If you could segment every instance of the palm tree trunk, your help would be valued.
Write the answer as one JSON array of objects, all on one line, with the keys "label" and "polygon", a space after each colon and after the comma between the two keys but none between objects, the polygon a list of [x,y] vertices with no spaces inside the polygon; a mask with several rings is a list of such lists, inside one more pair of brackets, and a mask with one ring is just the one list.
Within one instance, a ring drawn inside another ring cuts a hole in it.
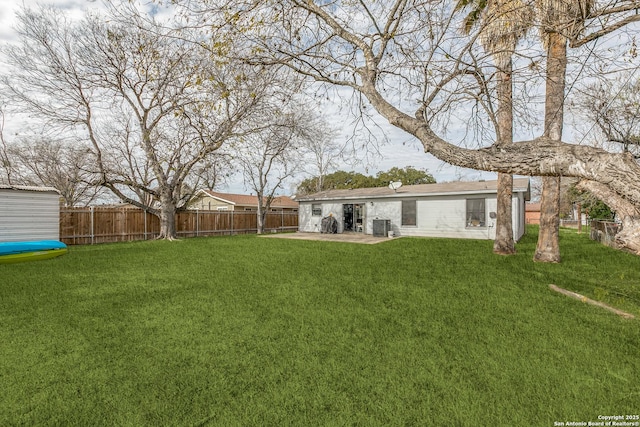
[{"label": "palm tree trunk", "polygon": [[[497,254],[506,255],[514,254],[516,252],[513,234],[512,214],[513,175],[498,173],[497,198],[496,227],[496,233],[493,248],[493,252]],[[497,93],[498,107],[497,114],[498,136],[498,143],[501,145],[513,143],[513,115],[512,92],[513,88],[511,76],[512,74],[512,62],[510,56],[508,61],[504,61],[498,73]]]},{"label": "palm tree trunk", "polygon": [[493,253],[501,255],[510,255],[516,253],[513,234],[512,215],[513,176],[509,174],[498,173],[497,194],[496,229],[496,234],[493,246]]},{"label": "palm tree trunk", "polygon": [[539,234],[536,249],[534,256],[534,261],[541,262],[551,262],[555,263],[560,262],[559,241],[559,224],[560,188],[559,183],[560,179],[556,177],[544,177],[541,204]]},{"label": "palm tree trunk", "polygon": [[[554,141],[560,142],[562,138],[563,122],[564,94],[565,86],[567,56],[567,39],[562,35],[551,31],[548,35],[548,44],[545,113],[545,130],[544,135]],[[559,236],[560,186],[560,177],[544,177],[541,199],[541,209],[540,228],[536,250],[534,256],[534,261],[545,262],[560,262]]]}]

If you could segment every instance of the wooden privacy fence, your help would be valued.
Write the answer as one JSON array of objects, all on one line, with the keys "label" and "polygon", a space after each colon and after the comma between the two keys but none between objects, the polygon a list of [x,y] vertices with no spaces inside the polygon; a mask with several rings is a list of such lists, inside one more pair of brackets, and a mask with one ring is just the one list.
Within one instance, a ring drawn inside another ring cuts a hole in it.
[{"label": "wooden privacy fence", "polygon": [[[60,208],[60,241],[70,245],[90,244],[155,239],[159,235],[160,227],[159,218],[140,209],[134,208],[108,208],[91,207],[87,208]],[[193,210],[176,213],[176,226],[178,237],[189,237],[257,233],[257,212],[212,211]],[[294,212],[268,212],[265,223],[265,232],[292,231],[298,231],[298,214]]]}]

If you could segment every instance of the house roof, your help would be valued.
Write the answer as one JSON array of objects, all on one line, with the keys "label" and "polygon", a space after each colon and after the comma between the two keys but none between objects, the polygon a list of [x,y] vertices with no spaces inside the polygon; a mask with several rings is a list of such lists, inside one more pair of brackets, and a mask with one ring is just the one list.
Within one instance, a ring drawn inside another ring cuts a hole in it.
[{"label": "house roof", "polygon": [[[258,198],[254,195],[249,195],[226,193],[215,192],[211,190],[200,190],[198,195],[211,197],[223,202],[233,205],[246,206],[258,206]],[[273,199],[271,206],[273,208],[298,208],[298,202],[293,200],[287,196],[278,196]]]},{"label": "house roof", "polygon": [[14,185],[0,184],[0,189],[28,191],[39,192],[50,192],[59,193],[59,191],[53,187],[37,186]]},{"label": "house roof", "polygon": [[[314,201],[344,199],[399,198],[406,197],[465,194],[493,193],[497,193],[497,180],[490,181],[460,182],[454,182],[435,184],[424,184],[403,186],[395,191],[387,187],[366,188],[339,190],[329,190],[309,195],[299,197],[298,201]],[[513,192],[519,192],[526,193],[526,199],[529,199],[530,189],[529,178],[514,178],[513,183]]]}]

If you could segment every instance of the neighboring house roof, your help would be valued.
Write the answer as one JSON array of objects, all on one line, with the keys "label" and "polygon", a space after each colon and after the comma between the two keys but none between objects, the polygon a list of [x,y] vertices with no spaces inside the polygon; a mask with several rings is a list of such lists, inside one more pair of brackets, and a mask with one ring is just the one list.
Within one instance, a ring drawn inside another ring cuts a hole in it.
[{"label": "neighboring house roof", "polygon": [[54,192],[59,194],[58,190],[52,187],[38,186],[13,185],[0,184],[0,189],[17,190],[27,191],[42,192]]},{"label": "neighboring house roof", "polygon": [[[329,190],[309,195],[299,197],[297,201],[313,201],[345,199],[399,198],[406,197],[465,194],[473,194],[497,191],[497,180],[490,181],[457,182],[411,185],[401,187],[395,191],[387,187],[366,188],[339,190]],[[530,188],[529,178],[514,178],[513,183],[513,192],[521,192],[526,193],[525,199],[529,200]]]},{"label": "neighboring house roof", "polygon": [[[245,206],[258,206],[258,198],[254,195],[248,195],[225,193],[216,192],[209,190],[198,190],[197,197],[207,196],[232,205]],[[287,196],[276,196],[271,203],[271,208],[291,208],[293,209],[298,208],[298,203]]]}]

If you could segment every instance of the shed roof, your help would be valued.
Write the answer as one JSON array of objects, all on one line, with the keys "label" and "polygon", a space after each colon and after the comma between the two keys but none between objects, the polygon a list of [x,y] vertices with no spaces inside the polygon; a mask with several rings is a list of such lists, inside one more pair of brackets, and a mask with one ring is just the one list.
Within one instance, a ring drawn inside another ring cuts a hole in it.
[{"label": "shed roof", "polygon": [[[256,195],[248,195],[216,192],[209,190],[201,190],[198,195],[205,195],[230,204],[232,205],[247,206],[258,206],[258,199]],[[278,196],[273,199],[271,206],[273,208],[298,208],[298,203],[287,196]]]},{"label": "shed roof", "polygon": [[40,186],[36,186],[14,185],[0,184],[0,190],[14,190],[21,191],[44,192],[53,192],[59,194],[58,190],[52,187]]},{"label": "shed roof", "polygon": [[[343,199],[359,199],[392,198],[444,195],[493,193],[497,193],[497,180],[489,181],[457,182],[411,185],[401,187],[395,191],[387,187],[366,188],[339,190],[329,190],[309,195],[299,197],[297,201],[315,201]],[[513,192],[526,193],[525,199],[529,200],[530,190],[529,178],[514,178],[513,183]]]}]

